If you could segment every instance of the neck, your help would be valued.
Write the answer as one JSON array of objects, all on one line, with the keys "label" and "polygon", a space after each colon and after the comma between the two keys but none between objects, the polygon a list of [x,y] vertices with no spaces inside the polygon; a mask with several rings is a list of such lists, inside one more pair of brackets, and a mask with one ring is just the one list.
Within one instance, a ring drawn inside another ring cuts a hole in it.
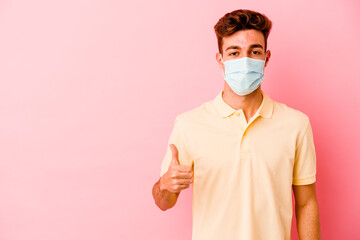
[{"label": "neck", "polygon": [[240,96],[233,92],[229,86],[225,83],[224,90],[222,95],[224,102],[233,108],[237,110],[242,109],[244,113],[247,123],[256,112],[260,106],[262,102],[263,97],[261,91],[261,86],[250,94],[244,96]]}]

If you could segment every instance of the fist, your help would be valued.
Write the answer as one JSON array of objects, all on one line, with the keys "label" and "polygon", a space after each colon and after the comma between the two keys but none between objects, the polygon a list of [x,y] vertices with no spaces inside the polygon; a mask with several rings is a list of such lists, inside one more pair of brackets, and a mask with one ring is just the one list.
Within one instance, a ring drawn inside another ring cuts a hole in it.
[{"label": "fist", "polygon": [[168,171],[161,177],[160,182],[160,189],[162,190],[164,189],[171,192],[175,193],[179,193],[184,189],[188,188],[193,181],[193,171],[191,166],[187,166],[181,165],[180,164],[178,157],[178,151],[175,145],[170,143],[170,147],[172,152],[172,158],[169,167]]}]

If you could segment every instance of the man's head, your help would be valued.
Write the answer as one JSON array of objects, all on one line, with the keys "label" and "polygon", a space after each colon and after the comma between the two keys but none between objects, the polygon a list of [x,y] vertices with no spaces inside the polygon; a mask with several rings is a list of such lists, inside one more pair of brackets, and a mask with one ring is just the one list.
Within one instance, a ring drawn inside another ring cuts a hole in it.
[{"label": "man's head", "polygon": [[[257,12],[249,10],[237,10],[226,14],[222,17],[214,27],[218,42],[219,52],[216,54],[216,58],[225,76],[225,63],[227,63],[228,71],[234,71],[234,66],[242,68],[235,72],[236,78],[233,74],[225,78],[225,90],[232,88],[227,84],[230,82],[234,91],[241,95],[251,90],[250,88],[260,86],[252,82],[255,79],[260,83],[262,79],[262,76],[254,77],[253,67],[259,64],[259,60],[265,61],[263,67],[266,67],[271,56],[270,50],[267,50],[267,39],[271,29],[272,25],[271,21],[265,16]],[[225,62],[229,60],[236,60],[237,58],[245,61],[233,61]],[[262,74],[263,68],[255,70]],[[256,60],[242,59],[245,57]],[[250,70],[248,64],[252,64]],[[245,68],[249,73],[244,72]]]}]

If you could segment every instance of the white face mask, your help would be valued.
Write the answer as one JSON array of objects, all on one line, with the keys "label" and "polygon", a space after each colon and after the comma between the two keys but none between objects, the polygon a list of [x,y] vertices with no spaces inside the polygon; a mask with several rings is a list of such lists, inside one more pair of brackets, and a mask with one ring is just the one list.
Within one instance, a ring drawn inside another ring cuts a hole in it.
[{"label": "white face mask", "polygon": [[221,55],[221,60],[223,61],[225,68],[225,72],[224,76],[225,80],[233,91],[237,94],[241,96],[247,95],[257,89],[264,78],[264,71],[265,63],[266,59],[262,60],[245,57],[237,59],[224,61],[223,60]]}]

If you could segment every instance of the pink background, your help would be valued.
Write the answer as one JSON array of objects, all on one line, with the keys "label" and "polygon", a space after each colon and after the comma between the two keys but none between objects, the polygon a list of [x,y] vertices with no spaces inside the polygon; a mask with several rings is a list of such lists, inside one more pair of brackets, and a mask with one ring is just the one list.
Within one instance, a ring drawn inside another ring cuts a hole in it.
[{"label": "pink background", "polygon": [[175,116],[214,98],[223,86],[223,78],[215,60],[217,46],[213,26],[227,12],[241,8],[250,8],[266,14],[273,22],[273,29],[270,35],[268,45],[272,53],[263,84],[263,89],[272,98],[300,110],[309,115],[313,129],[318,160],[317,189],[323,239],[360,239],[360,189],[359,114],[360,5],[358,1],[333,0],[303,1],[274,0],[222,1],[179,1],[155,0],[151,1],[69,0],[60,1],[36,0],[31,1],[1,0],[0,5],[0,240],[66,240],[170,239],[191,239],[191,188],[183,191],[175,207],[163,213],[155,206],[151,193],[152,186],[159,178],[161,163]]}]

